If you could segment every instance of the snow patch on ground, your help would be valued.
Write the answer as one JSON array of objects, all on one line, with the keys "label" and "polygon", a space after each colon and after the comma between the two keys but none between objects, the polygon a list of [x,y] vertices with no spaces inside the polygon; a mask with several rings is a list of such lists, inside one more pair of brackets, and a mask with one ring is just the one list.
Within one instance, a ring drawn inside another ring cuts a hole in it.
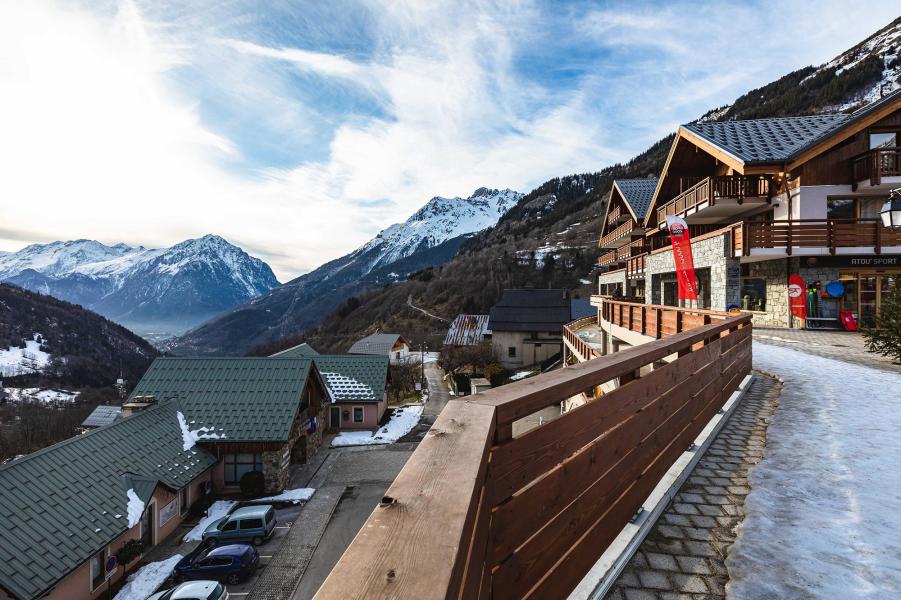
[{"label": "snow patch on ground", "polygon": [[127,491],[128,502],[127,505],[128,523],[128,527],[131,528],[138,524],[144,511],[145,506],[132,488]]},{"label": "snow patch on ground", "polygon": [[878,598],[901,597],[901,541],[895,521],[901,510],[901,471],[896,464],[901,453],[901,413],[898,409],[901,375],[881,370],[812,355],[754,341],[754,367],[777,375],[785,381],[779,405],[768,429],[764,458],[750,473],[751,492],[746,501],[746,517],[727,560],[730,578],[728,596],[737,599],[817,597],[822,598]]},{"label": "snow patch on ground", "polygon": [[177,416],[182,433],[183,441],[183,449],[186,451],[191,449],[199,440],[206,439],[222,439],[226,438],[225,433],[215,433],[215,427],[202,427],[195,430],[191,430],[182,412],[178,410]]},{"label": "snow patch on ground", "polygon": [[16,403],[22,402],[39,403],[53,405],[64,405],[72,403],[77,399],[79,392],[74,392],[58,389],[34,388],[3,388],[9,395],[9,401]]},{"label": "snow patch on ground", "polygon": [[170,575],[179,561],[183,558],[179,553],[165,560],[147,564],[128,577],[127,583],[114,598],[114,600],[145,600],[156,591]]},{"label": "snow patch on ground", "polygon": [[22,374],[35,373],[42,371],[50,362],[50,354],[41,349],[41,342],[42,336],[38,333],[33,333],[33,339],[25,342],[26,348],[11,346],[7,349],[0,349],[0,376],[13,376]]},{"label": "snow patch on ground", "polygon": [[515,381],[523,379],[535,374],[535,371],[520,371],[508,377],[510,381]]},{"label": "snow patch on ground", "polygon": [[315,488],[297,488],[295,489],[286,490],[280,494],[257,499],[253,502],[274,502],[278,503],[285,502],[289,502],[296,504],[309,500],[315,492]]},{"label": "snow patch on ground", "polygon": [[197,525],[193,528],[183,537],[183,541],[187,542],[194,541],[201,541],[203,533],[210,524],[219,519],[227,515],[235,505],[237,501],[225,500],[218,500],[211,505],[207,511],[207,515],[199,521]]},{"label": "snow patch on ground", "polygon": [[423,405],[415,405],[394,409],[393,415],[385,425],[374,433],[367,431],[347,431],[339,433],[331,443],[331,447],[386,444],[393,443],[413,429],[419,421],[422,414]]}]

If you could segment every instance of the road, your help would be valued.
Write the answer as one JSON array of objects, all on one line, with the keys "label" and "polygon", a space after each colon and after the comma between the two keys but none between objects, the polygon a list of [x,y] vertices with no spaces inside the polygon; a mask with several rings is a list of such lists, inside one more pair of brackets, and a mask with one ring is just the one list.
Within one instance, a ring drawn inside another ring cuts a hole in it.
[{"label": "road", "polygon": [[443,379],[444,373],[434,361],[425,364],[424,369],[429,391],[428,399],[423,409],[423,413],[419,423],[407,435],[400,439],[400,442],[417,442],[421,441],[437,417],[451,398],[448,388]]},{"label": "road", "polygon": [[431,318],[439,320],[448,324],[449,320],[448,319],[435,315],[419,307],[415,306],[412,302],[412,293],[408,297],[407,302],[408,306],[417,311]]}]

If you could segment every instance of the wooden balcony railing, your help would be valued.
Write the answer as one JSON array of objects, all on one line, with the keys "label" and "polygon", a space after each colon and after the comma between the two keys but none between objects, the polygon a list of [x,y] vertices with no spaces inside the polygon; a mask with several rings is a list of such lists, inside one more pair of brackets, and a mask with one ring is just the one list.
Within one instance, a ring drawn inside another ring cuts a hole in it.
[{"label": "wooden balcony railing", "polygon": [[596,357],[601,356],[601,351],[593,348],[584,340],[578,335],[578,331],[585,327],[597,324],[597,316],[592,316],[576,320],[563,326],[563,334],[564,340],[570,347],[579,356],[580,360],[589,360]]},{"label": "wooden balcony railing", "polygon": [[612,225],[618,222],[623,214],[621,206],[617,205],[611,209],[608,213],[608,225]]},{"label": "wooden balcony railing", "polygon": [[617,262],[625,261],[633,256],[637,256],[647,251],[647,246],[644,239],[639,239],[619,248],[616,250],[617,256]]},{"label": "wooden balcony railing", "polygon": [[637,278],[643,276],[646,270],[648,253],[646,252],[629,258],[626,263],[626,273],[628,278]]},{"label": "wooden balcony railing", "polygon": [[782,249],[790,256],[795,248],[828,248],[833,255],[837,248],[872,248],[875,253],[880,253],[883,247],[901,246],[901,230],[886,229],[879,219],[831,219],[829,220],[803,220],[764,222],[747,222],[743,223],[744,233],[744,253],[749,254],[752,249],[764,248],[771,249]]},{"label": "wooden balcony railing", "polygon": [[725,198],[736,199],[741,203],[745,197],[771,197],[774,190],[771,180],[767,177],[753,176],[737,176],[721,176],[704,178],[657,209],[657,224],[663,224],[667,215],[680,215],[684,216],[686,212],[700,205],[715,206],[717,198]]},{"label": "wooden balcony railing", "polygon": [[597,261],[597,266],[609,266],[615,264],[617,261],[617,252],[618,251],[614,250],[600,255]]},{"label": "wooden balcony railing", "polygon": [[901,148],[895,147],[885,147],[873,149],[856,157],[852,161],[852,180],[855,184],[861,181],[869,179],[871,185],[876,186],[881,184],[881,178],[887,176],[901,176]]},{"label": "wooden balcony railing", "polygon": [[[416,600],[566,598],[636,512],[667,471],[689,447],[751,369],[751,315],[738,315],[615,353],[500,387],[463,400],[450,400],[315,596],[317,600],[412,598]],[[516,421],[608,382],[619,385],[600,400],[588,402],[515,437],[511,434]]]},{"label": "wooden balcony railing", "polygon": [[599,246],[603,248],[610,248],[612,244],[630,234],[634,231],[638,234],[643,233],[643,230],[636,230],[635,223],[630,219],[600,239]]},{"label": "wooden balcony railing", "polygon": [[613,299],[605,299],[602,304],[600,315],[603,320],[615,325],[658,339],[677,334],[718,321],[724,321],[733,317],[728,313],[708,310],[644,304]]}]

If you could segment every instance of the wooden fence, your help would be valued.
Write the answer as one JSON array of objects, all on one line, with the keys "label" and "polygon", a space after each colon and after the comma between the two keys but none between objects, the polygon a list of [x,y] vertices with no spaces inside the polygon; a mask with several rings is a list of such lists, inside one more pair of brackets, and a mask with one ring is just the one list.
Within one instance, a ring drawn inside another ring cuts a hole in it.
[{"label": "wooden fence", "polygon": [[[574,588],[635,513],[665,473],[715,415],[751,368],[751,324],[749,315],[725,316],[705,325],[609,355],[503,386],[473,397],[449,402],[316,595],[316,600],[343,600],[353,598],[478,599],[563,598]],[[511,434],[516,421],[612,380],[617,389],[515,437]]]},{"label": "wooden fence", "polygon": [[602,319],[618,326],[658,339],[694,329],[718,321],[730,318],[728,313],[708,310],[657,305],[650,305],[604,298],[601,310]]}]

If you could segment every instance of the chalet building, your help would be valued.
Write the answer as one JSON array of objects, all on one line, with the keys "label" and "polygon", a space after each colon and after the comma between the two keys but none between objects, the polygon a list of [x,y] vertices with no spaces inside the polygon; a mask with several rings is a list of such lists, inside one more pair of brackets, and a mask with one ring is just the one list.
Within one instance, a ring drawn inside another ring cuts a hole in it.
[{"label": "chalet building", "polygon": [[[679,128],[662,172],[648,195],[651,179],[616,181],[602,226],[599,264],[610,270],[599,277],[599,293],[657,305],[678,306],[675,265],[665,223],[667,214],[683,217],[689,225],[699,298],[696,308],[750,312],[756,326],[785,327],[838,327],[839,312],[848,310],[862,324],[871,324],[882,302],[901,276],[901,230],[886,228],[879,215],[890,191],[901,186],[901,91],[897,91],[855,112],[726,122],[696,122]],[[809,289],[806,321],[791,318],[789,309],[788,277],[799,274]]]},{"label": "chalet building", "polygon": [[511,369],[538,364],[561,352],[562,346],[562,326],[572,320],[572,303],[563,289],[509,289],[504,291],[502,299],[490,309],[488,327],[492,333],[492,343],[495,347],[503,367]]},{"label": "chalet building", "polygon": [[348,354],[367,354],[384,355],[389,356],[391,364],[396,364],[403,363],[416,358],[415,354],[411,354],[411,343],[398,334],[384,333],[377,332],[356,341],[349,349]]},{"label": "chalet building", "polygon": [[331,403],[327,409],[327,427],[332,430],[372,429],[379,425],[387,408],[389,372],[389,359],[387,355],[321,355],[306,343],[276,353],[273,358],[282,357],[303,356],[312,358],[326,386]]}]

